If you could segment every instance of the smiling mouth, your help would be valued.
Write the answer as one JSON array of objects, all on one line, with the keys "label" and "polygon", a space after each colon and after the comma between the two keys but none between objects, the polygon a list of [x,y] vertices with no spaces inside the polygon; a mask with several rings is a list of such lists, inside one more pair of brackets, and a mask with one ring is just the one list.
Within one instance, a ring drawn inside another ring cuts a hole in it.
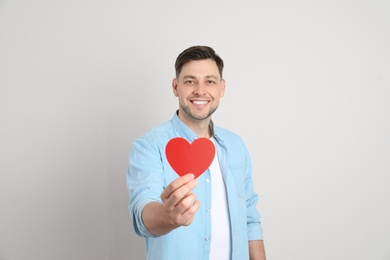
[{"label": "smiling mouth", "polygon": [[208,103],[210,101],[202,100],[195,100],[191,101],[193,104],[198,105],[204,105]]}]

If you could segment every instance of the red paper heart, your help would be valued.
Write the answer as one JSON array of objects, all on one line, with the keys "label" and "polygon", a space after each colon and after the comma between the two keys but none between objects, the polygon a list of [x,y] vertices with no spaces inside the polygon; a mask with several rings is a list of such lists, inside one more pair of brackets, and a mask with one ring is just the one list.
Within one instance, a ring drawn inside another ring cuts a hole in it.
[{"label": "red paper heart", "polygon": [[212,162],[214,158],[215,154],[215,147],[213,143],[207,138],[199,138],[194,141],[190,144],[186,139],[179,137],[171,139],[167,144],[165,150],[167,159],[169,163],[175,172],[180,176],[190,173],[194,174],[196,178],[206,171]]}]

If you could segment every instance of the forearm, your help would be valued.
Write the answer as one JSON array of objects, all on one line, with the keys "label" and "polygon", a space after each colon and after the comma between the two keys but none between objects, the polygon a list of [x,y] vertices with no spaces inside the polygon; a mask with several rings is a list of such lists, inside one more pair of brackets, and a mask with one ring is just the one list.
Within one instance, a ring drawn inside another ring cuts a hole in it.
[{"label": "forearm", "polygon": [[265,251],[263,240],[253,240],[249,241],[249,248],[250,260],[266,260],[266,256]]}]

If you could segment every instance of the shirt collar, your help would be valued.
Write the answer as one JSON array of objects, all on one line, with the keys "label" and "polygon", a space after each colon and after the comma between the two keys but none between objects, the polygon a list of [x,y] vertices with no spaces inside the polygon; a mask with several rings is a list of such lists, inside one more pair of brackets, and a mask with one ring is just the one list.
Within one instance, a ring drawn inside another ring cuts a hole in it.
[{"label": "shirt collar", "polygon": [[[181,137],[185,138],[186,139],[191,142],[198,138],[199,138],[189,127],[182,122],[178,115],[178,109],[174,114],[171,120],[172,123],[174,127]],[[210,122],[209,126],[211,130],[213,136],[215,137],[214,128],[214,124],[212,120],[210,120]]]}]

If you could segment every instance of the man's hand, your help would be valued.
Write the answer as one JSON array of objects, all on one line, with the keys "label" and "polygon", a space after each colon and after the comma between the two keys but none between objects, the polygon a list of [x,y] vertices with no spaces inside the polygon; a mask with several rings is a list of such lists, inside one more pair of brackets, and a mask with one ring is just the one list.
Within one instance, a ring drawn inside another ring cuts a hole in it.
[{"label": "man's hand", "polygon": [[143,221],[148,230],[155,235],[163,235],[168,233],[174,229],[181,226],[187,226],[192,223],[195,215],[200,206],[200,201],[196,200],[196,195],[191,191],[197,186],[197,182],[194,178],[194,174],[187,174],[171,182],[161,194],[162,203],[154,202],[147,204],[144,209],[142,215]]},{"label": "man's hand", "polygon": [[197,186],[197,182],[192,174],[188,174],[177,179],[170,183],[162,193],[161,198],[163,202],[163,209],[167,216],[169,220],[169,224],[176,227],[184,225],[185,226],[189,225],[193,220],[195,214],[200,206],[200,202],[196,198],[195,194],[191,191]]}]

